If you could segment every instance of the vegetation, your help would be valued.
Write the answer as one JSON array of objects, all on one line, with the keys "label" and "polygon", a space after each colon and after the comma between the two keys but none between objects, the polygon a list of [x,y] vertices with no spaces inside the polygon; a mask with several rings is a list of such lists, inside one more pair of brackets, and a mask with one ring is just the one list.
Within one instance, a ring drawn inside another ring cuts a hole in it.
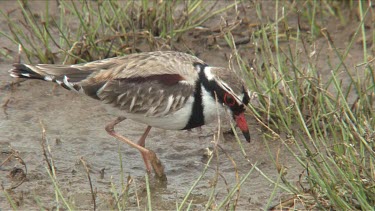
[{"label": "vegetation", "polygon": [[[60,17],[56,20],[48,13],[49,1],[45,2],[45,13],[36,13],[30,9],[28,1],[19,2],[20,11],[24,20],[14,21],[11,12],[0,10],[2,15],[8,20],[9,32],[0,31],[0,34],[21,47],[29,62],[37,60],[42,63],[54,63],[60,59],[67,64],[101,59],[134,52],[171,49],[188,52],[195,52],[186,46],[183,40],[187,33],[202,29],[206,21],[217,18],[223,13],[232,11],[241,22],[220,25],[219,32],[215,33],[215,43],[223,43],[231,49],[232,55],[230,64],[238,67],[247,77],[245,78],[250,90],[254,91],[259,102],[255,105],[250,104],[249,109],[262,128],[264,143],[281,142],[305,170],[301,173],[299,181],[291,181],[287,179],[288,170],[283,162],[270,152],[279,175],[275,181],[255,165],[228,191],[228,196],[221,201],[213,200],[217,186],[213,185],[211,194],[204,206],[208,209],[235,209],[241,184],[255,171],[266,177],[275,188],[264,208],[281,209],[287,207],[300,209],[371,210],[375,207],[375,142],[375,123],[374,112],[375,94],[374,53],[375,33],[373,24],[367,24],[375,14],[374,8],[370,1],[347,1],[343,2],[326,0],[318,1],[313,0],[291,2],[275,1],[275,13],[271,15],[263,12],[261,0],[254,3],[236,1],[223,4],[219,2],[199,0],[183,1],[159,1],[143,0],[141,1],[59,1]],[[328,20],[334,19],[344,27],[353,23],[347,15],[359,18],[353,35],[349,35],[349,44],[345,46],[335,41],[327,28]],[[132,178],[124,178],[122,188],[112,186],[111,191],[116,202],[112,208],[121,210],[126,207],[128,193]],[[56,202],[61,202],[63,209],[73,209],[58,186],[58,177],[52,168],[47,168],[56,191]],[[205,173],[205,168],[182,202],[177,202],[176,210],[191,209],[190,194]],[[361,45],[363,60],[351,66],[347,64],[352,50],[356,45]],[[258,21],[250,22],[240,9],[250,6]],[[327,59],[321,65],[321,55],[328,56],[324,52],[329,50],[338,62],[332,63]],[[286,200],[277,198],[278,204],[274,205],[276,194],[280,189],[283,193],[293,196]],[[318,40],[328,42],[331,49],[316,49]],[[147,188],[147,206],[151,211],[153,204],[150,195],[151,188]],[[247,41],[239,41],[239,32],[250,34]],[[9,194],[3,191],[13,208],[17,209]],[[252,50],[241,42],[254,44]],[[322,66],[329,70],[322,76]],[[214,157],[216,153],[208,159],[207,166]],[[250,60],[248,56],[250,51],[254,60]],[[214,29],[207,27],[208,34]],[[8,56],[7,52],[2,51],[3,56]],[[150,178],[146,177],[147,185]]]}]

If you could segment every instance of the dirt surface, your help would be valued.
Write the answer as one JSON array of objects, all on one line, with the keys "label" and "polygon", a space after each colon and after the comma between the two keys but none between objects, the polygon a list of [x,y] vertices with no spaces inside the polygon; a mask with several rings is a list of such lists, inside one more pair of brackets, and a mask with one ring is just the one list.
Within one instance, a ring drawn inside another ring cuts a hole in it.
[{"label": "dirt surface", "polygon": [[[66,199],[78,209],[93,209],[89,182],[85,169],[80,159],[84,159],[90,169],[90,174],[93,187],[97,194],[97,207],[101,210],[113,207],[114,202],[112,181],[117,192],[122,192],[121,174],[131,177],[128,209],[139,208],[144,209],[147,205],[147,196],[145,186],[145,167],[140,155],[137,151],[117,141],[106,133],[104,126],[116,117],[110,114],[96,101],[68,91],[52,84],[40,81],[27,81],[11,87],[10,82],[14,81],[7,73],[13,63],[12,59],[0,58],[0,102],[5,110],[0,109],[0,162],[6,161],[0,168],[0,179],[2,187],[6,189],[18,184],[21,180],[25,179],[22,185],[8,192],[19,209],[53,209],[57,206],[54,186],[48,173],[46,161],[42,149],[42,128],[45,127],[47,145],[54,162],[57,180]],[[240,135],[247,157],[243,156],[236,140],[232,135],[221,136],[219,144],[222,148],[218,157],[213,159],[205,175],[194,190],[190,199],[193,207],[198,210],[203,208],[211,193],[213,182],[217,175],[217,167],[219,174],[215,200],[220,203],[237,182],[235,171],[237,169],[241,179],[251,168],[254,163],[268,178],[275,180],[279,177],[274,160],[279,151],[279,162],[288,168],[288,179],[296,184],[303,169],[287,151],[283,144],[272,140],[265,141],[262,137],[262,128],[250,115],[248,119],[252,142],[247,144]],[[155,210],[176,209],[176,203],[180,203],[197,178],[201,175],[207,161],[205,156],[206,148],[213,148],[213,134],[217,134],[217,123],[190,131],[169,131],[153,128],[147,139],[146,146],[156,152],[165,167],[165,172],[168,178],[167,182],[163,183],[154,178],[150,179],[152,205]],[[264,208],[275,186],[257,171],[255,169],[241,187],[237,210],[243,210]],[[187,41],[196,52],[199,57],[211,65],[228,66],[226,58],[230,52],[229,48],[224,46],[221,50],[215,49],[206,49],[201,43],[207,42],[207,34]],[[320,55],[314,57],[317,66],[321,68],[323,75],[330,72],[327,61],[335,63],[336,59],[325,38],[321,36],[316,43]],[[327,25],[327,30],[334,36],[334,40],[342,49],[346,46],[355,29],[340,25],[338,20],[331,20]],[[137,140],[147,126],[126,119],[116,129],[132,140]],[[356,43],[351,50],[347,65],[351,68],[362,61],[362,46]],[[0,210],[12,209],[3,191],[0,195]],[[2,36],[0,46],[16,51],[18,47]],[[0,6],[3,10],[11,10],[17,7],[17,2],[1,1]],[[27,167],[26,177],[24,165],[15,158],[6,160],[15,150]],[[0,16],[0,27],[2,31],[8,30],[5,19]],[[275,5],[270,4],[264,6],[263,10],[271,15]],[[255,8],[248,7],[248,18],[255,18]],[[252,49],[246,54],[251,54],[253,46],[249,43],[239,47]],[[281,194],[276,194],[271,204],[277,203],[280,199]],[[229,128],[228,124],[224,124],[222,128]],[[35,2],[35,7],[43,2]]]}]

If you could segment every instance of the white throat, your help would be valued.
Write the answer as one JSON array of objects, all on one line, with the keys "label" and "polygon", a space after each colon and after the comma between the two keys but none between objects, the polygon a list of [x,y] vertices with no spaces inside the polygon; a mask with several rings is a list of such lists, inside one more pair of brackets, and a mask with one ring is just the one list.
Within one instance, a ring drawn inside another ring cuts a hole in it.
[{"label": "white throat", "polygon": [[226,111],[224,107],[221,103],[217,102],[215,98],[211,95],[211,93],[206,90],[203,86],[201,86],[202,92],[202,100],[203,108],[204,120],[205,124],[208,124],[218,120],[218,115],[223,116],[224,116]]}]

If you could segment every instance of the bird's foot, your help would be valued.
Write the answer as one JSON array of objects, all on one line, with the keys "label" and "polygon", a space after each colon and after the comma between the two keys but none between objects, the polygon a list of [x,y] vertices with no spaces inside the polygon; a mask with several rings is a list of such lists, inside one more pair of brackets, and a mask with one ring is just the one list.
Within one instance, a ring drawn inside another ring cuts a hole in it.
[{"label": "bird's foot", "polygon": [[167,178],[164,172],[164,167],[161,162],[158,158],[156,154],[151,150],[149,150],[148,157],[151,165],[155,173],[155,175],[158,179],[167,181]]}]

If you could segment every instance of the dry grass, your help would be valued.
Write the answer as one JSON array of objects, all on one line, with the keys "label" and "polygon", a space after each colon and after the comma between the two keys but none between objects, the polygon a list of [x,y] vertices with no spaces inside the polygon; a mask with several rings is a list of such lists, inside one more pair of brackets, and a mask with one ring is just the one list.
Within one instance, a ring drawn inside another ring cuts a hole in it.
[{"label": "dry grass", "polygon": [[[299,181],[289,181],[285,177],[288,173],[287,168],[274,157],[275,167],[279,173],[278,180],[272,180],[254,165],[246,175],[238,179],[236,186],[227,188],[229,193],[222,201],[214,203],[215,186],[213,186],[210,198],[205,205],[206,209],[236,209],[236,195],[242,184],[255,169],[275,187],[265,208],[280,209],[284,208],[352,210],[356,209],[371,210],[375,205],[375,163],[374,140],[375,134],[374,101],[375,97],[374,52],[375,31],[365,23],[375,13],[370,1],[347,1],[343,3],[325,0],[321,1],[307,0],[309,1],[287,3],[276,1],[275,14],[271,20],[263,11],[261,1],[252,4],[259,21],[251,23],[244,17],[240,20],[248,24],[248,31],[239,29],[239,22],[219,29],[214,38],[215,45],[225,44],[232,49],[232,57],[231,64],[239,67],[247,76],[246,80],[250,89],[258,94],[259,105],[248,105],[256,119],[264,128],[263,140],[274,139],[284,144],[290,153],[304,168]],[[217,2],[199,0],[187,1],[143,1],[97,1],[71,2],[59,1],[60,18],[56,20],[46,12],[41,16],[36,15],[30,8],[27,1],[20,2],[21,21],[17,22],[11,18],[13,11],[0,11],[8,21],[10,33],[0,31],[1,35],[20,45],[29,62],[37,60],[42,63],[53,63],[59,58],[65,63],[76,63],[100,59],[140,51],[138,47],[141,42],[150,50],[163,49],[175,49],[185,33],[200,29],[201,25],[217,14],[230,9],[237,11],[246,6],[246,2],[236,2],[217,8]],[[346,14],[357,15],[359,22],[354,33],[345,49],[339,48],[326,27],[328,18],[336,18],[340,24],[346,24],[350,21]],[[323,49],[315,49],[317,40],[323,37],[339,62],[326,64],[331,68],[330,74],[322,75],[315,60]],[[135,181],[122,175],[123,185],[119,191],[112,183],[112,190],[114,203],[112,209],[126,209],[129,188]],[[363,61],[354,67],[347,66],[348,55],[357,41],[363,45]],[[191,202],[189,196],[201,179],[214,156],[210,156],[207,165],[182,201],[177,204],[176,210],[191,209]],[[62,201],[65,209],[73,209],[60,190],[51,162],[48,171],[56,191],[56,202]],[[276,192],[281,190],[293,196],[272,206]],[[254,61],[245,56],[249,49],[240,46],[249,42],[253,43]],[[147,207],[151,210],[153,204],[151,200],[149,186],[147,186]],[[14,209],[18,209],[8,194],[7,199]],[[75,29],[69,28],[74,22],[79,24]],[[359,69],[364,72],[362,76],[355,74]],[[291,142],[299,150],[295,151],[290,147]],[[93,203],[96,195],[92,189]],[[349,80],[344,85],[343,77]],[[148,185],[149,179],[146,175],[145,179]],[[244,31],[249,35],[244,38]],[[8,52],[2,51],[4,56]],[[46,160],[52,160],[46,156]]]}]

